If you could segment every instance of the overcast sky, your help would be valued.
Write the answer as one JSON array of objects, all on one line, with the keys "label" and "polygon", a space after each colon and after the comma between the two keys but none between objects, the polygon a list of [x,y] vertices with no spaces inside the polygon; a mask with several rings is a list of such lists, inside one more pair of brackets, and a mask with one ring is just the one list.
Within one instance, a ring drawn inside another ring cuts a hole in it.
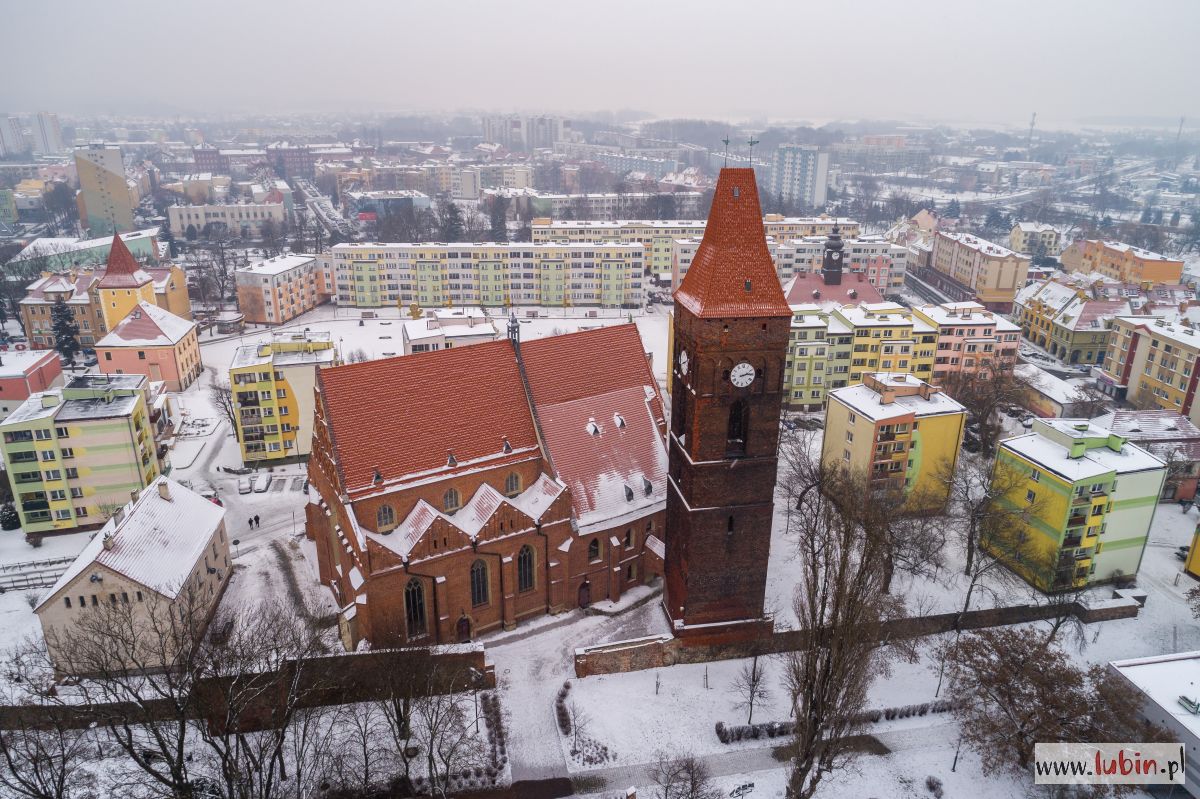
[{"label": "overcast sky", "polygon": [[1200,2],[1193,0],[987,0],[724,2],[693,0],[508,0],[503,2],[375,0],[103,0],[3,0],[5,70],[0,82],[0,111],[238,113],[261,111],[448,111],[457,109],[579,112],[636,108],[656,115],[782,121],[875,118],[1026,125],[1033,110],[1047,127],[1093,117],[1189,117],[1189,127],[1200,122]]}]

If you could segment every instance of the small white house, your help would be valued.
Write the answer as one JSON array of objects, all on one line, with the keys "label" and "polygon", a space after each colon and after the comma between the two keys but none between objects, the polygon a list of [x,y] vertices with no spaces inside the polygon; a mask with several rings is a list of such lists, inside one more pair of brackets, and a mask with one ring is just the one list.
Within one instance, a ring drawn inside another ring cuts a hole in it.
[{"label": "small white house", "polygon": [[[202,627],[207,625],[232,572],[223,508],[175,482],[160,475],[108,520],[35,608],[52,658],[59,672],[70,673],[86,670],[84,664],[73,664],[70,653],[61,650],[72,626],[89,614],[127,607],[135,624],[151,627],[170,613],[174,619],[189,613]],[[172,652],[126,658],[127,668],[156,656],[170,660]]]}]

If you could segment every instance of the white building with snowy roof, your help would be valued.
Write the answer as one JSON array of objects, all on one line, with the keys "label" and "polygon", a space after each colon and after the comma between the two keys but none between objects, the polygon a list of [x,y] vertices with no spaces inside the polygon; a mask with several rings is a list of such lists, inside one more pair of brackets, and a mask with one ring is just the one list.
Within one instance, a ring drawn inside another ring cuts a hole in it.
[{"label": "white building with snowy roof", "polygon": [[[159,476],[113,515],[35,607],[55,669],[64,674],[88,674],[115,667],[141,670],[159,668],[171,660],[185,637],[202,636],[232,573],[224,509],[172,480]],[[143,632],[144,645],[123,647],[121,636],[112,636],[111,660],[103,664],[90,660],[96,654],[70,646],[73,635],[115,623]]]}]

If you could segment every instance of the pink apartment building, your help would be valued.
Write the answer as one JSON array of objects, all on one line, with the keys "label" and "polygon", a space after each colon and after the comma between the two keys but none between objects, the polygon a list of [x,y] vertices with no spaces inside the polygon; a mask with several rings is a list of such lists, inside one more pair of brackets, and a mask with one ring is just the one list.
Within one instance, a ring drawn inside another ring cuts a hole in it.
[{"label": "pink apartment building", "polygon": [[63,385],[63,380],[60,356],[57,351],[51,350],[0,351],[0,420],[6,417],[32,394]]},{"label": "pink apartment building", "polygon": [[938,335],[933,376],[934,382],[952,372],[976,371],[989,363],[1010,371],[1016,364],[1021,327],[996,313],[986,309],[982,304],[968,301],[913,307],[913,315],[938,328]]}]

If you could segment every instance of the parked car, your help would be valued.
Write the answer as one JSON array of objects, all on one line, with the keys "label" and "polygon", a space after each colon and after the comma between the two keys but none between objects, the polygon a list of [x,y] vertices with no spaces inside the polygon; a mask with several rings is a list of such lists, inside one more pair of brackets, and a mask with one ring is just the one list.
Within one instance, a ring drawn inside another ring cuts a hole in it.
[{"label": "parked car", "polygon": [[259,474],[254,479],[254,493],[264,493],[268,491],[272,482],[272,474]]},{"label": "parked car", "polygon": [[239,494],[248,494],[252,492],[253,486],[251,478],[247,477],[243,477],[238,480],[238,490]]},{"label": "parked car", "polygon": [[206,487],[199,492],[202,497],[219,506],[223,506],[218,493],[213,487]]}]

